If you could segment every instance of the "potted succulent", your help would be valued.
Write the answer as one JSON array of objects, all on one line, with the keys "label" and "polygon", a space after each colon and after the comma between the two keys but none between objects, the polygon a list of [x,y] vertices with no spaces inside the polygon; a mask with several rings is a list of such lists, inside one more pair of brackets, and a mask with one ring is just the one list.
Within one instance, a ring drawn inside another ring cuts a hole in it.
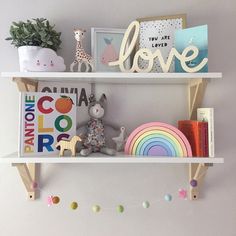
[{"label": "potted succulent", "polygon": [[61,41],[60,37],[61,33],[56,31],[54,28],[55,26],[50,25],[49,20],[42,18],[38,18],[36,19],[28,20],[25,22],[22,21],[18,22],[13,22],[10,28],[10,37],[6,38],[6,40],[10,40],[12,45],[18,48],[20,69],[22,71],[64,71],[65,67],[63,58],[57,56],[56,52],[60,47]]}]

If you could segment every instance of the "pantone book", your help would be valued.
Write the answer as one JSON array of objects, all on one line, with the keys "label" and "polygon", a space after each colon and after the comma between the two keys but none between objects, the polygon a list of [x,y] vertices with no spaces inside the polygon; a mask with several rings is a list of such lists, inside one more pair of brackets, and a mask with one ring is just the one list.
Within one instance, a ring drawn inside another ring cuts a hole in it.
[{"label": "pantone book", "polygon": [[38,92],[52,93],[69,94],[76,94],[76,102],[75,104],[77,108],[77,124],[83,122],[87,121],[89,118],[88,112],[89,96],[91,93],[91,84],[87,83],[76,83],[69,82],[71,83],[59,81],[61,82],[49,81],[39,81],[38,86]]},{"label": "pantone book", "polygon": [[59,153],[55,146],[56,143],[62,139],[69,139],[76,134],[76,95],[72,94],[68,95],[55,93],[41,93],[27,92],[25,93],[21,93],[20,102],[20,136],[19,155],[22,156],[44,155],[49,155],[55,153]]}]

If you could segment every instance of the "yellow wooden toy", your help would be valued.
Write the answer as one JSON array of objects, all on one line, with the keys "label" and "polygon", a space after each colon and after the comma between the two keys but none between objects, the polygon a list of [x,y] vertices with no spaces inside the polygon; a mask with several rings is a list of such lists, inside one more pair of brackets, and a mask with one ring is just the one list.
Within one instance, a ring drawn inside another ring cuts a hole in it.
[{"label": "yellow wooden toy", "polygon": [[66,150],[70,150],[71,151],[71,155],[74,156],[76,155],[76,145],[78,141],[80,142],[83,140],[78,136],[74,136],[70,141],[68,140],[63,140],[59,141],[56,145],[56,147],[59,147],[60,145],[60,152],[59,156],[63,156],[64,155],[64,151]]}]

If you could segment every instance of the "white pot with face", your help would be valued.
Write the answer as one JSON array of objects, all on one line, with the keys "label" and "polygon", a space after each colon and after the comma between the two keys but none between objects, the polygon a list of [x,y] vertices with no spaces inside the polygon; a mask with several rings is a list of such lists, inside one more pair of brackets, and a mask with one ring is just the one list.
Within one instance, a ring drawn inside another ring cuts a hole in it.
[{"label": "white pot with face", "polygon": [[39,51],[39,50],[43,48],[36,46],[22,46],[18,48],[19,61],[20,71],[22,72],[26,72],[28,71],[26,67],[27,63],[32,60]]},{"label": "white pot with face", "polygon": [[64,59],[56,54],[56,52],[51,49],[34,46],[23,46],[18,48],[19,57],[20,71],[23,72],[56,72],[65,71],[66,67],[64,63]]}]

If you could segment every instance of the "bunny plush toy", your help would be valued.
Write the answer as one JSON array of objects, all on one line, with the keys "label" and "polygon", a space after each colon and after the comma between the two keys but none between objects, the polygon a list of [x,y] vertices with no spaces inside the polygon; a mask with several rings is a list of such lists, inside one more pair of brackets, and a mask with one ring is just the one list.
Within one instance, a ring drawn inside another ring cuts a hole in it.
[{"label": "bunny plush toy", "polygon": [[111,127],[116,130],[120,128],[121,127],[118,128],[113,125],[107,124],[105,125],[103,119],[105,113],[106,97],[103,93],[101,97],[97,102],[94,95],[92,94],[89,98],[89,102],[88,111],[90,118],[90,120],[88,121],[86,126],[87,130],[85,137],[83,140],[83,146],[80,152],[81,156],[87,156],[91,154],[93,152],[100,152],[107,155],[113,156],[117,153],[116,152],[115,150],[107,147],[106,145],[105,134],[104,135],[105,130],[105,126],[110,126]]}]

